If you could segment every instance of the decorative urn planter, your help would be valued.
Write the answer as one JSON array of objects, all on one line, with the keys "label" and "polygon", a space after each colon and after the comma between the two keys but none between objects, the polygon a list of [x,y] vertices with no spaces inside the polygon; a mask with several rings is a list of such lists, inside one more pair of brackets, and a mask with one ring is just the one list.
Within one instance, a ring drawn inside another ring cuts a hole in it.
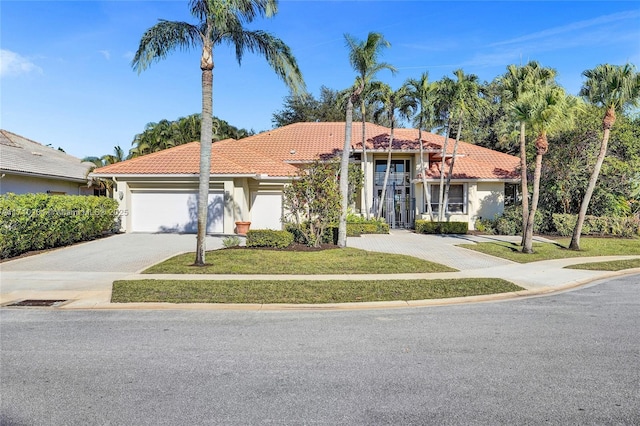
[{"label": "decorative urn planter", "polygon": [[237,221],[236,223],[235,221],[236,229],[236,233],[239,235],[243,235],[244,237],[249,230],[251,222],[247,221]]}]

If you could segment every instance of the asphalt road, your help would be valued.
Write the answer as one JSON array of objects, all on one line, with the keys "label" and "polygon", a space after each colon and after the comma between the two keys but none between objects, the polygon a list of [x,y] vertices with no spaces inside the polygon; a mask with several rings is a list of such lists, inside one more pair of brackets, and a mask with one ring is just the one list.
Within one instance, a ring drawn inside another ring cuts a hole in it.
[{"label": "asphalt road", "polygon": [[124,311],[58,311],[49,309],[7,308],[0,310],[1,378],[1,425],[116,425],[387,424],[392,425],[455,424],[521,424],[640,425],[640,275],[634,275],[557,295],[513,301],[441,307],[339,312]]}]

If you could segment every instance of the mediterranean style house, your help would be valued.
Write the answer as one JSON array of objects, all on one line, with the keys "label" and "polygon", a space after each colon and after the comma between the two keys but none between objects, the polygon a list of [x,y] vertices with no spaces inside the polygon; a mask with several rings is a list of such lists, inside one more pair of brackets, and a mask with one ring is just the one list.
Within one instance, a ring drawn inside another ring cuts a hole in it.
[{"label": "mediterranean style house", "polygon": [[93,165],[63,152],[5,130],[0,130],[0,194],[12,193],[16,194],[35,193],[78,195],[94,195],[94,188],[89,187],[87,175]]},{"label": "mediterranean style house", "polygon": [[[298,174],[300,167],[313,161],[340,155],[344,145],[345,123],[297,123],[238,140],[229,139],[212,143],[208,233],[234,234],[236,221],[250,221],[252,229],[282,229],[283,204],[282,199],[283,188]],[[197,195],[200,147],[198,141],[95,169],[91,176],[112,179],[116,182],[114,196],[120,204],[122,230],[128,232],[196,232]],[[421,169],[420,147],[417,129],[394,129],[390,174],[383,208],[385,220],[393,227],[412,228],[416,219],[429,219],[423,182],[423,172],[432,200],[438,200],[441,160],[445,157],[445,176],[448,172],[455,140],[450,139],[445,153],[442,148],[444,137],[422,131],[425,170]],[[455,160],[445,220],[468,222],[471,230],[477,218],[491,218],[502,213],[519,179],[519,158],[460,141]],[[357,196],[355,211],[362,214],[366,204],[373,213],[379,202],[387,161],[390,129],[368,122],[365,127],[366,159],[362,147],[362,125],[353,123],[350,160],[364,168],[366,162],[368,188],[362,190]],[[431,204],[434,210],[438,209],[437,201]]]}]

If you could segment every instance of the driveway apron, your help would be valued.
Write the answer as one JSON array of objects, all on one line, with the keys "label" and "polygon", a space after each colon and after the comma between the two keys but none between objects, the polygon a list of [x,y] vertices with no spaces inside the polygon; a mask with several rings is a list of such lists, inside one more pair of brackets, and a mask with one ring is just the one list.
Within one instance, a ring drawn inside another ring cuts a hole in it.
[{"label": "driveway apron", "polygon": [[[98,303],[108,303],[111,296],[111,285],[114,280],[120,279],[179,253],[191,251],[195,251],[196,237],[190,234],[140,234],[133,233],[116,235],[43,253],[0,263],[0,304],[15,299],[17,294],[22,298],[80,300],[89,307]],[[222,247],[221,237],[207,237],[207,250],[216,249]]]}]

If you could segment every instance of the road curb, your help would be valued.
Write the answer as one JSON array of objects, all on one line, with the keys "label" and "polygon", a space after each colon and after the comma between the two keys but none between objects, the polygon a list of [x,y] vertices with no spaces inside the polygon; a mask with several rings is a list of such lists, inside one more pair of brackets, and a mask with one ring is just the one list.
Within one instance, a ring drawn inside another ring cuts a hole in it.
[{"label": "road curb", "polygon": [[551,286],[513,292],[440,299],[435,299],[400,301],[356,302],[320,304],[232,304],[210,303],[186,303],[182,304],[162,302],[96,304],[90,307],[78,303],[82,300],[74,301],[52,309],[61,310],[187,310],[254,311],[299,311],[344,311],[409,308],[458,305],[515,300],[544,296],[560,293],[619,276],[640,274],[640,268],[619,271],[612,271],[604,275],[577,280],[560,286]]}]

